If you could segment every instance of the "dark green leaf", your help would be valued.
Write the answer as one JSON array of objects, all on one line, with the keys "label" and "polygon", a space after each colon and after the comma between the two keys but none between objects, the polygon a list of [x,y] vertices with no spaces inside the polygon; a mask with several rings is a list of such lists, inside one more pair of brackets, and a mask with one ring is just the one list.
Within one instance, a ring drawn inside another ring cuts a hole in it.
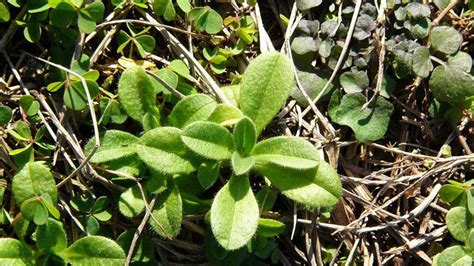
[{"label": "dark green leaf", "polygon": [[438,26],[431,30],[430,38],[432,46],[435,50],[439,51],[445,54],[453,54],[457,52],[463,40],[462,35],[455,29],[451,27],[447,26]]},{"label": "dark green leaf", "polygon": [[19,171],[15,175],[12,182],[12,190],[14,194],[17,204],[21,205],[24,201],[37,196],[47,193],[55,203],[57,200],[57,191],[55,182],[51,173],[50,169],[41,162],[29,162]]},{"label": "dark green leaf", "polygon": [[448,66],[439,66],[435,69],[431,75],[429,83],[431,91],[436,99],[440,101],[447,102],[453,105],[457,105],[462,102],[468,97],[474,95],[474,86],[472,86],[474,81],[474,77],[468,73],[464,72],[461,68],[454,66],[446,65]]}]

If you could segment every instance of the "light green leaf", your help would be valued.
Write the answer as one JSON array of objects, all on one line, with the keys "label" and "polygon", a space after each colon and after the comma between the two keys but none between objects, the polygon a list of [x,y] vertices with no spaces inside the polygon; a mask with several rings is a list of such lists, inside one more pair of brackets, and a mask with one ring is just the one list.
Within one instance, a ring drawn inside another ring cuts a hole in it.
[{"label": "light green leaf", "polygon": [[[115,130],[107,130],[101,139],[101,145],[91,159],[91,162],[98,164],[120,159],[126,157],[132,156],[136,154],[136,149],[135,145],[139,139],[131,134],[123,131]],[[91,139],[92,143],[87,145],[95,145],[95,140]],[[91,149],[90,147],[85,150]]]},{"label": "light green leaf", "polygon": [[0,23],[4,23],[9,21],[11,17],[10,12],[8,6],[5,2],[0,2]]},{"label": "light green leaf", "polygon": [[454,238],[462,242],[466,242],[471,228],[474,227],[474,224],[471,217],[469,217],[467,209],[463,207],[455,207],[450,209],[446,216],[446,223],[449,231]]},{"label": "light green leaf", "polygon": [[93,21],[91,17],[86,14],[82,12],[79,12],[77,24],[81,32],[88,34],[94,31],[96,27],[96,23]]},{"label": "light green leaf", "polygon": [[429,81],[429,85],[432,92],[435,98],[440,101],[447,102],[453,105],[457,105],[463,102],[466,98],[474,95],[474,86],[472,86],[474,81],[474,77],[468,73],[464,72],[461,68],[454,66],[446,65],[448,66],[440,66],[436,67],[432,73]]},{"label": "light green leaf", "polygon": [[187,66],[183,61],[179,59],[174,59],[176,60],[171,61],[168,67],[170,69],[179,75],[183,77],[188,79],[190,76],[190,72]]},{"label": "light green leaf", "polygon": [[177,3],[181,10],[186,13],[190,12],[191,8],[192,8],[190,3],[189,0],[177,0]]},{"label": "light green leaf", "polygon": [[78,240],[61,253],[73,266],[107,265],[110,266],[120,266],[124,265],[125,259],[125,254],[121,247],[117,243],[110,239],[100,236],[87,236]]},{"label": "light green leaf", "polygon": [[257,133],[255,124],[248,117],[244,117],[237,123],[234,129],[234,138],[236,150],[243,155],[246,155],[252,152],[257,140]]},{"label": "light green leaf", "polygon": [[341,125],[347,125],[354,131],[356,139],[361,142],[374,141],[383,138],[387,130],[390,118],[394,108],[393,105],[382,97],[377,97],[374,104],[364,109],[361,109],[367,100],[363,94],[359,93],[346,94],[339,103],[335,93],[332,98],[329,109],[329,115],[333,121]]},{"label": "light green leaf", "polygon": [[448,64],[452,66],[455,66],[462,69],[462,70],[466,72],[470,72],[472,67],[473,61],[471,57],[468,53],[460,51],[455,54],[448,57]]},{"label": "light green leaf", "polygon": [[48,218],[48,211],[46,208],[36,196],[32,198],[24,201],[21,205],[21,213],[24,218],[30,221],[32,221],[37,225],[42,225],[46,223]]},{"label": "light green leaf", "polygon": [[341,85],[346,93],[351,93],[362,92],[368,85],[369,87],[369,80],[366,72],[364,71],[360,71],[356,72],[347,72],[343,73],[340,77],[340,81]]},{"label": "light green leaf", "polygon": [[26,114],[27,116],[31,116],[36,115],[39,109],[39,102],[35,101],[34,97],[30,95],[25,95],[20,98],[19,103],[23,110]]},{"label": "light green leaf", "polygon": [[212,231],[219,244],[227,250],[234,250],[243,246],[249,242],[254,235],[258,227],[259,211],[255,197],[250,187],[249,181],[247,176],[232,176],[228,183],[222,187],[215,197],[211,207],[210,215]]},{"label": "light green leaf", "polygon": [[279,221],[277,221],[272,219],[268,219],[260,218],[257,230],[257,235],[263,237],[274,237],[278,235],[284,231],[285,229],[285,224]]},{"label": "light green leaf", "polygon": [[180,129],[169,127],[162,127],[154,129],[147,132],[139,139],[139,143],[137,146],[137,153],[142,161],[151,168],[159,172],[170,174],[189,173],[195,171],[195,168],[190,161],[189,151],[181,140],[182,131]]},{"label": "light green leaf", "polygon": [[243,113],[236,107],[232,105],[226,104],[218,104],[207,120],[208,121],[217,123],[223,126],[227,126],[232,125],[236,123],[243,117]]},{"label": "light green leaf", "polygon": [[16,266],[31,265],[35,265],[34,257],[33,253],[27,245],[23,243],[16,239],[10,238],[0,238],[0,264],[3,265]]},{"label": "light green leaf", "polygon": [[176,13],[175,9],[173,5],[172,0],[153,0],[153,9],[155,13],[159,16],[163,16],[166,21],[171,21],[175,19]]},{"label": "light green leaf", "polygon": [[[182,218],[182,202],[179,190],[176,184],[173,183],[171,188],[170,188],[159,196],[152,212],[152,214],[155,219],[150,218],[148,222],[158,234],[164,237],[168,238],[172,238],[176,237],[179,233],[181,228]],[[157,220],[160,224],[156,224]]]},{"label": "light green leaf", "polygon": [[[162,79],[169,85],[173,88],[177,89],[179,79],[177,74],[169,69],[168,68],[164,68],[156,71],[155,72],[156,75]],[[171,94],[168,90],[162,83],[157,80],[153,78],[152,80],[154,84],[154,88],[156,93],[158,93],[162,92],[165,94]]]},{"label": "light green leaf", "polygon": [[212,160],[221,160],[230,159],[234,146],[234,142],[232,134],[224,127],[216,123],[210,122],[196,122],[191,124],[184,129],[184,133],[181,138],[187,147],[199,155]]},{"label": "light green leaf", "polygon": [[430,39],[433,49],[441,52],[445,54],[453,54],[457,52],[463,40],[462,36],[457,30],[452,27],[446,26],[437,26],[431,30]]},{"label": "light green leaf", "polygon": [[413,72],[417,75],[423,78],[427,78],[432,70],[433,70],[433,65],[431,62],[430,57],[430,53],[429,48],[421,46],[417,48],[416,48],[413,54],[413,62],[412,66],[413,68]]},{"label": "light green leaf", "polygon": [[319,6],[322,2],[322,0],[296,0],[296,5],[298,9],[303,11],[315,7]]},{"label": "light green leaf", "polygon": [[447,185],[443,185],[439,191],[439,195],[441,200],[447,203],[450,203],[456,199],[464,194],[465,192],[464,188],[462,186],[458,186],[450,184],[445,184]]},{"label": "light green leaf", "polygon": [[137,66],[133,66],[124,71],[119,81],[118,88],[118,92],[119,98],[125,110],[132,119],[141,123],[146,113],[152,113],[155,117],[159,117],[159,112],[155,104],[155,92],[153,87],[153,83],[142,67]]},{"label": "light green leaf", "polygon": [[472,265],[473,257],[469,255],[468,251],[463,247],[458,245],[457,245],[445,249],[442,253],[440,253],[436,260],[436,265],[435,263],[432,265],[437,266],[465,266]]},{"label": "light green leaf", "polygon": [[[85,89],[80,81],[76,81],[71,83],[66,89],[63,97],[64,103],[68,108],[73,110],[78,111],[82,110],[88,107],[88,102],[86,93]],[[99,93],[99,87],[96,82],[90,80],[86,80],[87,87],[91,98],[92,101]]]},{"label": "light green leaf", "polygon": [[125,216],[132,218],[137,216],[141,214],[145,209],[145,203],[142,197],[140,190],[138,186],[133,186],[124,191],[120,196],[118,204],[120,212]]},{"label": "light green leaf", "polygon": [[175,127],[182,128],[194,122],[199,121],[204,121],[208,119],[215,109],[217,105],[214,99],[206,95],[202,94],[194,94],[196,95],[187,96],[177,103],[173,110],[168,118],[170,124]]},{"label": "light green leaf", "polygon": [[289,168],[279,168],[269,165],[256,165],[255,169],[260,173],[269,179],[272,184],[281,191],[286,196],[296,202],[312,207],[329,207],[336,204],[342,194],[342,187],[337,173],[330,165],[323,161],[320,161],[316,170],[312,169],[308,170],[297,170]]},{"label": "light green leaf", "polygon": [[189,15],[190,20],[195,22],[196,28],[201,31],[205,31],[209,34],[216,34],[220,32],[223,24],[223,20],[219,13],[215,11],[209,7],[199,8],[198,11],[193,12],[196,8],[190,11],[190,17]]},{"label": "light green leaf", "polygon": [[198,175],[197,173],[198,180],[201,185],[204,189],[208,189],[209,188],[214,184],[217,179],[219,175],[219,164],[215,162],[206,162],[201,164],[198,170]]},{"label": "light green leaf", "polygon": [[240,87],[240,96],[239,103],[241,111],[255,122],[258,134],[262,131],[265,126],[269,123],[285,102],[294,83],[293,63],[284,55],[277,52],[268,52],[259,56],[250,63],[245,72]]},{"label": "light green leaf", "polygon": [[256,159],[257,165],[270,165],[282,168],[295,169],[313,169],[317,167],[319,162],[318,150],[310,143],[301,138],[282,136],[267,139],[257,144],[254,148],[252,152],[253,157]]},{"label": "light green leaf", "polygon": [[29,162],[13,177],[12,186],[12,190],[15,198],[18,205],[21,205],[24,201],[34,197],[39,196],[45,193],[49,194],[49,195],[55,204],[57,200],[57,191],[55,182],[53,177],[49,168],[45,166],[42,162]]},{"label": "light green leaf", "polygon": [[67,239],[66,234],[61,223],[53,219],[49,218],[45,224],[36,227],[36,239],[37,247],[44,252],[51,253],[59,253],[67,247]]},{"label": "light green leaf", "polygon": [[235,175],[240,176],[249,172],[252,167],[254,166],[255,162],[256,161],[254,157],[250,156],[251,157],[242,157],[238,152],[234,152],[231,161],[233,170],[235,174]]},{"label": "light green leaf", "polygon": [[7,106],[1,105],[0,106],[0,126],[2,126],[6,124],[11,120],[13,112],[12,109]]}]

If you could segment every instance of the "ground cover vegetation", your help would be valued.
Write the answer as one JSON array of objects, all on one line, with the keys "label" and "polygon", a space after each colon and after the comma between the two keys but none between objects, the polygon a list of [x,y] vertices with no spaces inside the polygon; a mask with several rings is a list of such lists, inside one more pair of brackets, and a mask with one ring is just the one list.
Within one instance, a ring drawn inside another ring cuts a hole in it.
[{"label": "ground cover vegetation", "polygon": [[445,0],[421,1],[389,0],[372,1],[272,0],[150,0],[0,0],[0,265],[153,265],[162,264],[301,265],[400,264],[472,265],[474,254],[474,153],[474,99],[473,52],[474,0]]}]

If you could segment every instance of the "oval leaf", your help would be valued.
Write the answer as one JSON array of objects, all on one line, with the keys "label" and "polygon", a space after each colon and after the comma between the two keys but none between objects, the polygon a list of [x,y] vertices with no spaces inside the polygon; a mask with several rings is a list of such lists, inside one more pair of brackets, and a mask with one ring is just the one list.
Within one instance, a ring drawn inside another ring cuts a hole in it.
[{"label": "oval leaf", "polygon": [[125,216],[130,218],[135,217],[141,214],[145,209],[145,203],[142,197],[140,190],[138,186],[133,186],[124,191],[120,196],[118,204],[120,212]]},{"label": "oval leaf", "polygon": [[12,190],[18,205],[21,205],[24,201],[34,197],[39,196],[45,193],[49,195],[55,204],[57,200],[57,193],[56,184],[49,168],[45,166],[42,162],[28,162],[14,177],[12,183]]},{"label": "oval leaf", "polygon": [[72,265],[77,266],[101,265],[120,266],[125,264],[125,254],[121,247],[117,243],[110,239],[100,236],[86,236],[76,241],[72,245],[62,252],[62,254]]},{"label": "oval leaf", "polygon": [[179,128],[183,128],[188,125],[194,122],[207,120],[212,113],[215,109],[217,105],[214,99],[206,95],[202,94],[195,94],[184,98],[176,104],[168,119],[171,125]]},{"label": "oval leaf", "polygon": [[269,123],[285,102],[294,83],[293,63],[284,55],[277,52],[269,52],[259,56],[250,63],[245,72],[240,87],[239,105],[242,112],[254,121],[259,134],[265,126]]},{"label": "oval leaf", "polygon": [[0,241],[0,264],[3,265],[21,266],[22,265],[34,265],[34,257],[33,253],[28,246],[18,240],[11,238],[2,238]]},{"label": "oval leaf", "polygon": [[219,244],[227,250],[234,250],[243,246],[249,242],[255,233],[258,226],[259,212],[258,205],[249,183],[248,177],[244,176],[240,177],[232,176],[228,183],[222,187],[215,197],[211,207],[211,227],[214,235]]},{"label": "oval leaf", "polygon": [[[179,233],[181,228],[182,218],[182,201],[179,190],[177,185],[173,184],[171,188],[166,192],[161,194],[158,198],[154,208],[152,212],[154,219],[150,218],[148,222],[158,234],[164,237],[171,238],[176,237]],[[156,221],[160,222],[158,225]]]},{"label": "oval leaf", "polygon": [[187,147],[197,154],[209,159],[218,160],[230,159],[234,147],[233,138],[230,132],[224,127],[218,124],[211,122],[196,122],[185,128],[183,136],[181,137],[183,142],[185,143]]}]

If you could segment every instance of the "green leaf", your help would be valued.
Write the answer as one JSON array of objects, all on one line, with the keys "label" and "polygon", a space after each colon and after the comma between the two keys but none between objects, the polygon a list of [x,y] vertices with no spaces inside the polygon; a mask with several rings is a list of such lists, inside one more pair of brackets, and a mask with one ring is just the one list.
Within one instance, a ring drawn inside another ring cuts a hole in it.
[{"label": "green leaf", "polygon": [[436,264],[432,265],[439,266],[465,266],[472,265],[473,257],[469,255],[469,253],[464,247],[457,245],[445,249],[442,253],[440,253],[436,260]]},{"label": "green leaf", "polygon": [[439,191],[439,195],[441,200],[445,202],[449,203],[453,202],[456,199],[461,196],[465,193],[465,191],[463,187],[449,184],[445,184],[447,185],[443,185]]},{"label": "green leaf", "polygon": [[[73,110],[78,111],[82,110],[88,107],[88,102],[86,92],[83,86],[81,81],[76,81],[69,84],[64,93],[63,99],[65,104],[68,108]],[[92,101],[99,93],[99,87],[96,82],[90,80],[86,80],[87,87],[91,98]]]},{"label": "green leaf", "polygon": [[96,23],[92,20],[92,18],[88,16],[88,15],[81,12],[80,12],[78,16],[78,20],[77,23],[80,30],[82,32],[86,34],[88,34],[94,31],[96,27]]},{"label": "green leaf", "polygon": [[41,36],[42,29],[40,24],[36,22],[31,22],[33,23],[28,23],[24,29],[23,33],[26,40],[32,43],[34,43],[38,42]]},{"label": "green leaf", "polygon": [[153,9],[155,13],[159,16],[163,16],[166,21],[171,21],[175,19],[176,13],[172,0],[153,0]]},{"label": "green leaf", "polygon": [[279,137],[276,137],[264,140],[256,145],[252,152],[253,157],[256,159],[256,165],[272,165],[273,167],[293,169],[313,169],[317,167],[319,162],[319,157],[317,149],[309,142],[297,137],[283,136]]},{"label": "green leaf", "polygon": [[200,165],[197,175],[199,182],[204,189],[208,189],[209,188],[214,184],[217,179],[219,175],[219,164],[216,162],[205,162]]},{"label": "green leaf", "polygon": [[296,0],[296,5],[298,9],[303,11],[315,7],[319,6],[322,2],[322,0]]},{"label": "green leaf", "polygon": [[259,211],[255,197],[250,187],[249,181],[247,176],[232,176],[228,183],[222,187],[215,197],[211,207],[210,215],[212,232],[219,244],[227,250],[234,250],[243,246],[249,242],[254,235],[258,227]]},{"label": "green leaf", "polygon": [[[142,234],[138,239],[136,243],[135,248],[131,262],[139,262],[143,263],[152,261],[153,262],[155,258],[154,253],[154,244],[150,237],[146,235]],[[133,239],[137,229],[129,229],[120,234],[116,241],[120,245],[123,250],[127,252],[130,248]]]},{"label": "green leaf", "polygon": [[[142,35],[137,37],[136,36],[136,41],[144,51],[150,53],[154,50],[155,46],[156,45],[155,40],[152,36],[146,35]],[[140,52],[141,57],[145,57],[147,55],[145,54]],[[138,45],[137,46],[138,48]]]},{"label": "green leaf", "polygon": [[357,72],[347,72],[343,73],[340,77],[340,83],[346,93],[351,93],[362,92],[365,88],[369,86],[369,80],[366,72],[364,71],[359,71]]},{"label": "green leaf", "polygon": [[312,169],[303,171],[289,168],[277,168],[271,165],[256,165],[255,169],[260,173],[269,179],[272,184],[281,191],[286,196],[294,201],[310,207],[329,207],[336,204],[342,194],[342,187],[337,173],[330,165],[323,161],[320,161],[316,170]]},{"label": "green leaf", "polygon": [[47,222],[48,216],[48,211],[45,206],[41,203],[40,199],[36,197],[32,198],[24,201],[21,205],[21,213],[24,218],[30,221],[32,221],[37,225],[42,225]]},{"label": "green leaf", "polygon": [[[301,71],[297,70],[297,76],[302,88],[311,99],[316,98],[324,87],[327,82],[329,78],[329,74],[323,71],[319,71],[316,73]],[[298,103],[304,107],[308,106],[308,102],[299,89],[295,85],[291,91],[290,96],[295,99]],[[334,87],[331,82],[323,96],[322,100],[329,97],[326,97],[332,92]]]},{"label": "green leaf", "polygon": [[462,69],[462,70],[466,72],[470,72],[472,67],[473,61],[471,57],[468,53],[460,51],[455,54],[448,57],[448,64],[452,66],[455,66]]},{"label": "green leaf", "polygon": [[249,157],[242,157],[238,152],[234,152],[231,161],[233,170],[235,174],[235,175],[239,176],[248,173],[250,170],[255,164],[255,158],[251,156]]},{"label": "green leaf", "polygon": [[45,224],[36,227],[36,239],[37,247],[44,252],[49,253],[59,253],[67,247],[67,239],[65,231],[64,231],[62,223],[50,218],[49,218]]},{"label": "green leaf", "polygon": [[454,238],[462,242],[466,242],[469,234],[470,230],[474,225],[472,218],[468,213],[467,209],[463,207],[455,207],[450,209],[446,216],[446,223],[449,231]]},{"label": "green leaf", "polygon": [[258,236],[267,237],[274,237],[278,235],[284,231],[285,229],[285,224],[281,222],[272,219],[268,219],[260,218],[259,221],[257,230],[257,234]]},{"label": "green leaf", "polygon": [[448,55],[456,53],[458,51],[463,40],[462,35],[455,29],[451,27],[447,26],[437,26],[431,30],[430,39],[433,49],[434,49]]},{"label": "green leaf", "polygon": [[214,160],[221,160],[230,159],[234,146],[234,142],[232,134],[224,127],[216,123],[210,122],[196,122],[191,124],[184,129],[184,133],[181,138],[182,140],[188,148],[197,154],[206,158]]},{"label": "green leaf", "polygon": [[13,114],[13,113],[12,109],[7,106],[1,105],[0,106],[0,126],[6,125],[11,119]]},{"label": "green leaf", "polygon": [[145,203],[143,200],[140,190],[138,186],[133,186],[124,191],[120,196],[118,204],[119,209],[122,214],[127,217],[132,218],[137,216],[141,214],[145,209]]},{"label": "green leaf", "polygon": [[427,78],[432,70],[433,70],[433,65],[431,62],[430,57],[430,53],[429,48],[421,46],[417,48],[416,48],[413,54],[413,62],[412,66],[413,68],[413,72],[418,76],[419,76],[423,78]]},{"label": "green leaf", "polygon": [[141,123],[146,113],[152,113],[155,117],[159,118],[159,112],[155,104],[155,92],[153,87],[153,83],[142,67],[134,66],[126,69],[123,73],[119,81],[118,88],[118,95],[124,109],[131,118]]},{"label": "green leaf", "polygon": [[119,266],[124,265],[125,259],[125,254],[121,247],[117,243],[110,239],[100,236],[87,236],[78,240],[61,253],[68,261],[70,263],[75,266],[104,265],[108,265],[112,266],[115,265]]},{"label": "green leaf", "polygon": [[257,137],[257,132],[255,124],[248,117],[244,117],[237,123],[234,129],[234,138],[236,150],[243,155],[247,155],[251,153],[256,143]]},{"label": "green leaf", "polygon": [[199,121],[203,121],[207,120],[216,108],[217,104],[214,99],[206,95],[202,94],[196,94],[194,95],[187,96],[178,102],[171,113],[168,118],[170,124],[175,127],[182,128],[194,122]]},{"label": "green leaf", "polygon": [[265,186],[256,194],[256,199],[258,203],[261,212],[271,210],[277,198],[277,193],[270,188],[271,187]]},{"label": "green leaf", "polygon": [[335,97],[336,92],[332,97],[329,109],[329,115],[333,121],[341,125],[347,125],[354,131],[356,139],[360,142],[375,141],[382,138],[387,130],[390,118],[394,108],[390,102],[381,97],[377,97],[374,104],[362,110],[363,105],[366,103],[366,99],[364,95],[360,93],[346,94],[342,99],[339,104]]},{"label": "green leaf", "polygon": [[[169,85],[173,88],[177,89],[179,79],[178,75],[174,72],[167,68],[163,68],[158,70],[154,72],[157,76],[161,78]],[[152,80],[154,84],[155,93],[159,93],[162,92],[165,94],[171,94],[168,90],[162,83],[157,80],[153,78]]]},{"label": "green leaf", "polygon": [[191,162],[189,152],[181,139],[182,133],[180,129],[169,127],[162,127],[153,129],[145,133],[139,140],[139,145],[137,145],[137,152],[141,160],[151,168],[162,173],[172,174],[189,173],[195,171],[195,168]]},{"label": "green leaf", "polygon": [[174,59],[176,60],[171,61],[168,67],[170,69],[179,75],[185,78],[189,79],[190,75],[190,72],[187,66],[183,61],[179,59]]},{"label": "green leaf", "polygon": [[461,68],[454,66],[446,65],[448,66],[440,66],[436,67],[432,73],[429,81],[429,85],[432,92],[435,98],[440,101],[449,103],[456,106],[463,102],[467,97],[474,95],[474,88],[472,85],[474,81],[474,77],[468,73],[464,72]]},{"label": "green leaf", "polygon": [[[116,160],[126,157],[132,156],[136,154],[136,149],[135,145],[139,139],[131,134],[123,131],[115,130],[107,130],[101,138],[101,145],[91,159],[91,162],[98,164]],[[91,144],[87,145],[95,145],[95,139],[91,139]],[[91,148],[86,148],[86,155],[89,151]]]},{"label": "green leaf", "polygon": [[9,9],[7,4],[3,2],[0,2],[0,23],[4,23],[9,21],[11,17]]},{"label": "green leaf", "polygon": [[209,7],[200,8],[196,9],[196,8],[190,11],[189,16],[190,21],[194,21],[196,28],[200,31],[205,31],[209,34],[216,34],[220,32],[222,28],[223,24],[223,20],[219,13],[215,11]]},{"label": "green leaf", "polygon": [[0,238],[0,264],[12,266],[35,265],[34,255],[32,251],[27,245],[23,243],[16,239],[10,238]]},{"label": "green leaf", "polygon": [[31,116],[36,115],[39,109],[39,102],[35,101],[33,96],[29,95],[25,95],[20,98],[19,103],[22,108],[26,114],[27,116]]},{"label": "green leaf", "polygon": [[50,11],[50,24],[60,28],[65,28],[69,26],[72,22],[77,12],[73,5],[69,3],[64,1],[65,2],[60,2],[55,8]]},{"label": "green leaf", "polygon": [[39,196],[45,193],[49,194],[54,203],[57,201],[57,191],[55,182],[53,177],[49,168],[45,166],[42,162],[29,162],[13,177],[12,186],[12,190],[18,205],[21,205],[24,201],[29,199],[33,197]]},{"label": "green leaf", "polygon": [[218,104],[214,110],[208,118],[207,121],[217,123],[223,126],[227,126],[235,124],[243,117],[243,113],[236,107],[232,105],[226,104]]},{"label": "green leaf", "polygon": [[[167,192],[161,194],[158,198],[154,208],[152,212],[154,219],[150,218],[148,222],[157,233],[163,237],[172,238],[176,237],[179,233],[181,228],[182,218],[182,202],[179,190],[176,184],[172,183],[172,187],[167,190]],[[157,220],[159,224],[156,223]]]},{"label": "green leaf", "polygon": [[177,0],[177,3],[181,10],[186,13],[190,12],[190,11],[192,7],[189,1],[190,0]]},{"label": "green leaf", "polygon": [[85,7],[86,8],[81,9],[81,13],[83,13],[87,15],[89,17],[95,22],[99,22],[102,21],[105,8],[104,3],[103,5],[102,1],[97,1],[97,0],[93,2]]},{"label": "green leaf", "polygon": [[319,49],[320,44],[320,40],[318,39],[313,39],[313,37],[307,36],[299,36],[301,37],[296,37],[292,40],[291,47],[292,51],[296,53],[297,54],[303,55],[309,53],[317,52]]},{"label": "green leaf", "polygon": [[284,55],[277,52],[268,52],[259,56],[250,63],[245,72],[240,87],[240,96],[239,103],[241,111],[255,122],[258,134],[262,131],[265,126],[269,123],[285,102],[294,83],[293,63]]}]

